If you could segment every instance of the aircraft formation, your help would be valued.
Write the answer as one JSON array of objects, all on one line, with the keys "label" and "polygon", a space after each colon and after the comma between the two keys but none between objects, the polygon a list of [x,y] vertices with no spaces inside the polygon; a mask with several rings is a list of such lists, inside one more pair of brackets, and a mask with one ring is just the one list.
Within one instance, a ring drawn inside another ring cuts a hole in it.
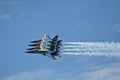
[{"label": "aircraft formation", "polygon": [[62,44],[61,42],[63,41],[58,39],[58,35],[57,35],[53,38],[51,39],[49,35],[48,34],[44,34],[42,37],[42,39],[33,41],[29,41],[32,43],[29,45],[27,45],[31,47],[27,49],[26,53],[38,54],[42,54],[42,55],[50,57],[55,63],[57,60],[57,58],[61,58],[62,57],[60,53],[60,49]]}]

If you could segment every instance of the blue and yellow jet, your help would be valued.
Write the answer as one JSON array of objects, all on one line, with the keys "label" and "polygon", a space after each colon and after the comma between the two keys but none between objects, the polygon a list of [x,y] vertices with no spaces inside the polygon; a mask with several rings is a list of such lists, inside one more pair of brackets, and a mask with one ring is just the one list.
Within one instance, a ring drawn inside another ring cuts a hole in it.
[{"label": "blue and yellow jet", "polygon": [[60,53],[60,49],[62,40],[58,40],[58,35],[56,35],[52,40],[48,34],[44,34],[41,40],[31,41],[31,43],[33,43],[28,46],[33,46],[33,48],[28,48],[26,52],[27,53],[41,54],[44,54],[42,55],[47,56],[51,58],[51,60],[52,58],[54,62],[57,62],[57,58],[60,58],[61,57]]}]

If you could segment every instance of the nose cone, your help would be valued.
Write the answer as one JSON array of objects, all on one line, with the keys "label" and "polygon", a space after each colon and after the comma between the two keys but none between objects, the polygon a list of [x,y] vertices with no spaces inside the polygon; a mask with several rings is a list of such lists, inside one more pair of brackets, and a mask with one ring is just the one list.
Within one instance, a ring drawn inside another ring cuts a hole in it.
[{"label": "nose cone", "polygon": [[29,41],[32,43],[36,43],[40,41],[38,40],[34,41]]},{"label": "nose cone", "polygon": [[31,45],[27,45],[30,46],[40,46],[40,44],[29,44]]},{"label": "nose cone", "polygon": [[34,53],[34,51],[25,51],[25,53]]}]

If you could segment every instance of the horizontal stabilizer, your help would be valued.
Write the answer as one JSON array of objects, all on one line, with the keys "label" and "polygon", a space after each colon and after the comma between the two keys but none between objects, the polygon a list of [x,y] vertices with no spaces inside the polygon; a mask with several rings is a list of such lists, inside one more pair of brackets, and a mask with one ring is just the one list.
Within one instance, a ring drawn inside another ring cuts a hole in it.
[{"label": "horizontal stabilizer", "polygon": [[56,46],[56,49],[59,49],[60,47],[61,46]]},{"label": "horizontal stabilizer", "polygon": [[61,45],[62,44],[61,41],[63,40],[60,40],[56,42],[58,43],[56,44]]},{"label": "horizontal stabilizer", "polygon": [[60,50],[56,50],[57,53],[61,51]]},{"label": "horizontal stabilizer", "polygon": [[62,40],[57,41],[60,42],[62,42]]}]

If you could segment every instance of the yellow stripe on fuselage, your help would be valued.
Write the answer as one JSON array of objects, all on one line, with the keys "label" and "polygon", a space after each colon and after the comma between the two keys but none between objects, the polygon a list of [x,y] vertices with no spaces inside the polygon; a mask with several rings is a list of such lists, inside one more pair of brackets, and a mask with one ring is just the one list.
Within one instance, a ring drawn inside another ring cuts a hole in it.
[{"label": "yellow stripe on fuselage", "polygon": [[37,50],[40,52],[49,52],[49,50]]},{"label": "yellow stripe on fuselage", "polygon": [[39,42],[43,42],[43,40],[39,40]]},{"label": "yellow stripe on fuselage", "polygon": [[42,40],[40,41],[38,42],[45,42]]}]

